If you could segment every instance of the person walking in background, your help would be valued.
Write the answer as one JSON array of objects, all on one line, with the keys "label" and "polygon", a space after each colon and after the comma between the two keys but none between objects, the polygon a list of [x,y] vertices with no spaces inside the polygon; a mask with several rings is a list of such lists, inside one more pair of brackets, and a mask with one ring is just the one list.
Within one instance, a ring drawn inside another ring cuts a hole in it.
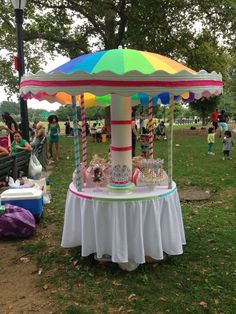
[{"label": "person walking in background", "polygon": [[145,114],[142,110],[140,113],[140,119],[139,117],[140,125],[140,132],[143,133],[142,131],[143,131],[144,124],[145,118]]},{"label": "person walking in background", "polygon": [[65,134],[66,136],[70,136],[71,134],[71,128],[69,119],[68,118],[64,124],[65,126]]},{"label": "person walking in background", "polygon": [[102,141],[102,136],[101,138],[102,132],[102,128],[101,123],[98,123],[96,131],[96,142],[99,143]]},{"label": "person walking in background", "polygon": [[232,146],[235,146],[231,133],[231,131],[227,130],[226,132],[225,130],[224,136],[225,134],[223,141],[223,157],[222,159],[224,160],[229,159],[233,159],[230,157],[230,153],[232,149]]},{"label": "person walking in background", "polygon": [[132,157],[135,157],[136,145],[137,138],[138,134],[137,127],[135,119],[135,116],[132,115],[131,129],[132,135]]},{"label": "person walking in background", "polygon": [[215,129],[216,131],[218,127],[218,119],[219,113],[217,107],[215,110],[211,115],[211,120],[212,124]]},{"label": "person walking in background", "polygon": [[90,127],[88,122],[86,121],[85,125],[86,129],[86,135],[87,137],[90,133]]},{"label": "person walking in background", "polygon": [[147,155],[149,147],[149,134],[142,134],[140,135],[141,147],[141,155],[143,158],[147,158]]},{"label": "person walking in background", "polygon": [[2,118],[6,126],[1,127],[1,128],[6,130],[10,135],[11,139],[11,143],[14,139],[13,134],[15,134],[13,133],[19,130],[18,126],[16,122],[11,116],[8,112],[6,112],[2,114]]},{"label": "person walking in background", "polygon": [[219,116],[218,117],[218,125],[220,133],[219,137],[223,136],[222,135],[222,132],[228,131],[228,126],[227,124],[228,120],[228,116],[225,111],[226,110],[221,110],[221,112]]},{"label": "person walking in background", "polygon": [[53,158],[53,144],[55,145],[56,151],[56,160],[59,160],[59,141],[60,127],[58,121],[58,119],[56,115],[52,115],[48,117],[48,122],[49,122],[48,126],[49,140],[49,150],[50,158]]},{"label": "person walking in background", "polygon": [[215,129],[214,127],[210,127],[208,130],[207,143],[208,141],[208,155],[215,155],[215,153],[213,151],[213,146],[215,142]]},{"label": "person walking in background", "polygon": [[96,138],[97,128],[96,129],[97,124],[95,123],[94,122],[90,130],[90,131],[92,138],[92,142],[96,142]]}]

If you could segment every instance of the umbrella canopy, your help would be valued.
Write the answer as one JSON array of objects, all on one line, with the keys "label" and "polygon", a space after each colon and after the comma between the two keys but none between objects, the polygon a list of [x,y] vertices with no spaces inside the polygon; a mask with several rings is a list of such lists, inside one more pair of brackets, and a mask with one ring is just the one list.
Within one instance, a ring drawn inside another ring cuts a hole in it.
[{"label": "umbrella canopy", "polygon": [[149,52],[127,49],[111,49],[113,50],[101,51],[84,55],[74,59],[57,68],[49,73],[46,73],[41,71],[35,74],[29,73],[23,76],[21,83],[21,93],[27,98],[36,98],[40,100],[45,99],[46,96],[54,100],[58,92],[63,92],[71,96],[75,96],[87,92],[98,96],[110,94],[117,94],[123,96],[131,96],[138,93],[142,93],[151,96],[169,93],[176,96],[180,96],[184,94],[187,100],[200,99],[202,96],[219,95],[222,91],[223,86],[221,74],[215,72],[209,73],[203,70],[196,72],[181,64],[169,58]]}]

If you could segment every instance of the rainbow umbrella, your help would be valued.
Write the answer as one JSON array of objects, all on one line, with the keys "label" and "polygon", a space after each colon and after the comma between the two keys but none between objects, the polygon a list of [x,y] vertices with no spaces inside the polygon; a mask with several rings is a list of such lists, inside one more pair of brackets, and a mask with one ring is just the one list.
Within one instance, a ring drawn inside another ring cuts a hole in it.
[{"label": "rainbow umbrella", "polygon": [[[173,131],[173,116],[174,96],[183,98],[187,100],[199,99],[204,96],[218,95],[222,93],[223,87],[221,74],[215,72],[209,73],[203,70],[196,72],[189,68],[169,58],[150,52],[127,49],[111,49],[113,50],[101,51],[84,55],[74,59],[57,68],[49,73],[39,72],[35,74],[29,73],[23,76],[20,86],[20,92],[26,99],[34,97],[40,100],[47,95],[53,99],[59,91],[73,96],[85,93],[91,93],[97,96],[112,94],[112,107],[115,114],[120,116],[125,122],[125,111],[130,110],[128,97],[138,93],[142,93],[150,97],[168,93],[170,104],[170,135]],[[122,161],[129,168],[131,168],[131,161],[125,151],[128,150],[128,146],[122,147],[119,137],[111,139],[115,150],[117,150],[116,143],[123,152],[121,156],[125,156]],[[171,186],[172,178],[172,135],[171,137],[170,151],[168,156],[169,180],[169,186]],[[116,120],[116,124],[120,124],[121,121]],[[118,135],[117,125],[115,128]]]},{"label": "rainbow umbrella", "polygon": [[84,55],[70,61],[48,73],[41,71],[35,74],[28,73],[23,78],[21,84],[21,92],[25,98],[35,98],[40,99],[46,95],[53,97],[59,92],[64,92],[70,95],[78,95],[82,93],[88,92],[98,96],[114,93],[124,96],[130,96],[136,93],[143,93],[149,96],[153,96],[165,93],[170,93],[176,96],[180,96],[186,93],[190,93],[192,99],[198,99],[204,96],[217,95],[222,92],[222,76],[216,72],[208,73],[204,70],[196,72],[185,66],[169,58],[149,52],[127,49],[112,49],[114,50],[101,51]]}]

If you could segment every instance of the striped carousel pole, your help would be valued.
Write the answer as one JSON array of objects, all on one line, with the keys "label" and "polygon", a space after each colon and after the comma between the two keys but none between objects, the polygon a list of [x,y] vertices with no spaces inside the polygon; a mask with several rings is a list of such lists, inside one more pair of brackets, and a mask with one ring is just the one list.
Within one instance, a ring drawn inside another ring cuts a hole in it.
[{"label": "striped carousel pole", "polygon": [[72,108],[73,126],[74,144],[74,154],[76,170],[76,187],[78,191],[81,191],[81,181],[80,164],[79,145],[78,126],[77,112],[76,101],[76,97],[74,96],[72,96]]},{"label": "striped carousel pole", "polygon": [[174,96],[172,95],[170,95],[170,99],[169,116],[169,127],[168,146],[168,188],[170,189],[172,188],[172,184],[173,166],[173,159],[172,161],[173,155],[173,129],[174,111]]},{"label": "striped carousel pole", "polygon": [[148,129],[149,137],[149,158],[152,159],[153,159],[153,110],[152,101],[152,97],[149,98],[148,110],[148,114],[149,122],[148,127],[149,125]]},{"label": "striped carousel pole", "polygon": [[80,96],[81,112],[82,130],[82,162],[85,167],[87,164],[87,141],[86,130],[85,113],[84,98],[84,94],[81,94]]}]

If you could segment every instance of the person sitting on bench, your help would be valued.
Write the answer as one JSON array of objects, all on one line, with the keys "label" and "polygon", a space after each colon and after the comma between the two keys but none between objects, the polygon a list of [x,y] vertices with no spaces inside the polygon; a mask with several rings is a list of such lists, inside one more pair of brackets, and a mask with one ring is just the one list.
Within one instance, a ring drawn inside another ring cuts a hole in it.
[{"label": "person sitting on bench", "polygon": [[37,151],[40,146],[42,142],[42,141],[46,135],[45,130],[45,129],[42,123],[38,122],[40,123],[37,123],[35,130],[35,136],[31,144],[31,146],[33,150],[33,152],[37,152]]},{"label": "person sitting on bench", "polygon": [[13,139],[11,151],[12,153],[13,154],[24,151],[28,151],[31,152],[32,150],[32,148],[28,142],[24,139],[22,137],[20,133],[21,132],[16,131],[13,135],[14,141]]}]

